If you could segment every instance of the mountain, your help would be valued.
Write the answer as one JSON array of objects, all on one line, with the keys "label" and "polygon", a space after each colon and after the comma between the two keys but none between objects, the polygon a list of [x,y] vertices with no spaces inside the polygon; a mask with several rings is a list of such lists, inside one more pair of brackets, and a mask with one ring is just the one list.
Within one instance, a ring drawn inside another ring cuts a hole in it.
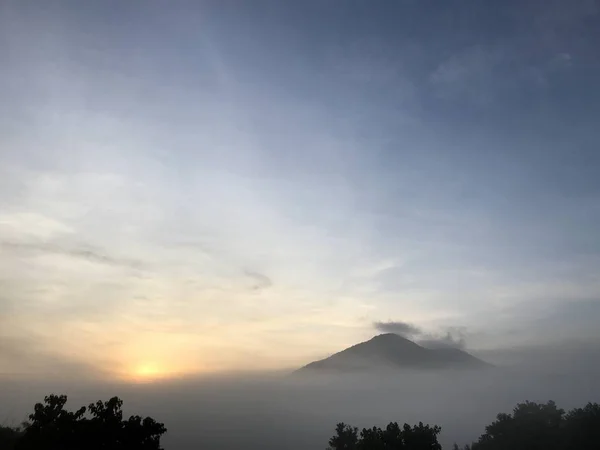
[{"label": "mountain", "polygon": [[448,368],[471,369],[490,367],[489,364],[461,350],[453,348],[430,349],[421,346],[405,338],[395,334],[389,333],[376,336],[369,340],[350,347],[327,358],[313,362],[296,371],[296,373],[339,372],[345,372],[360,371],[372,369],[396,368],[425,369],[444,369]]}]

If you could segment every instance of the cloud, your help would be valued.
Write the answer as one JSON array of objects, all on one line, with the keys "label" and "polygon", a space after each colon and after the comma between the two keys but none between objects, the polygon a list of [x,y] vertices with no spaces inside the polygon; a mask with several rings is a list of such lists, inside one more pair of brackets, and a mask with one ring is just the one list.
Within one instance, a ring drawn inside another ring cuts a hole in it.
[{"label": "cloud", "polygon": [[471,102],[480,105],[487,105],[498,91],[497,73],[502,64],[506,63],[508,58],[502,49],[482,46],[475,46],[464,49],[441,62],[438,66],[429,76],[429,82],[438,96],[445,99],[466,98]]},{"label": "cloud", "polygon": [[122,266],[132,268],[142,268],[143,262],[132,259],[111,256],[97,249],[87,246],[77,246],[71,247],[56,243],[36,242],[21,242],[1,241],[0,247],[6,250],[11,250],[19,252],[27,252],[45,254],[57,254],[85,260],[94,263],[103,264],[113,266]]},{"label": "cloud", "polygon": [[254,281],[251,290],[256,291],[260,291],[268,288],[272,286],[273,284],[272,280],[267,276],[261,273],[247,270],[245,270],[244,273],[247,277],[251,278]]},{"label": "cloud", "polygon": [[445,334],[424,334],[417,342],[418,344],[428,348],[449,348],[464,349],[466,346],[466,342],[465,338],[467,333],[465,327],[449,327]]},{"label": "cloud", "polygon": [[0,336],[0,377],[14,375],[22,376],[26,374],[39,373],[43,372],[45,376],[63,378],[84,376],[89,379],[100,378],[107,375],[105,370],[100,366],[93,366],[64,354],[48,348],[40,337]]},{"label": "cloud", "polygon": [[590,36],[586,23],[599,12],[599,5],[595,0],[577,2],[578,6],[560,1],[531,1],[522,11],[516,24],[529,32],[507,35],[494,43],[476,40],[477,44],[448,49],[446,57],[440,59],[428,77],[428,85],[435,96],[444,100],[456,100],[483,107],[505,102],[508,94],[514,95],[524,91],[531,95],[531,89],[540,89],[539,94],[547,93],[545,88],[565,80],[558,76],[568,70],[579,68],[582,61],[589,61],[594,52],[595,39]]},{"label": "cloud", "polygon": [[386,333],[394,333],[403,336],[408,336],[419,335],[423,332],[419,328],[411,324],[405,322],[397,321],[392,321],[384,322],[378,321],[373,324],[376,329],[381,332]]},{"label": "cloud", "polygon": [[372,324],[379,331],[385,333],[392,333],[400,335],[404,337],[415,339],[418,344],[428,348],[453,348],[464,349],[466,346],[466,339],[467,331],[465,327],[448,327],[445,332],[435,333],[426,332],[417,326],[401,321],[389,321],[387,322],[377,321]]},{"label": "cloud", "polygon": [[[176,362],[172,353],[195,354],[203,371],[242,360],[238,355],[264,353],[264,360],[295,363],[362,338],[355,317],[408,319],[424,326],[435,320],[469,323],[491,334],[489,347],[513,337],[501,324],[515,325],[523,311],[501,312],[514,303],[543,303],[537,298],[564,292],[564,303],[596,287],[596,280],[557,271],[567,266],[576,275],[597,264],[555,246],[573,244],[593,258],[594,197],[578,203],[549,197],[574,183],[568,177],[543,179],[528,166],[539,164],[523,148],[548,148],[547,174],[561,173],[564,141],[585,149],[595,140],[585,123],[560,130],[561,140],[533,130],[475,127],[462,114],[472,112],[468,102],[489,103],[490,111],[522,111],[524,96],[502,95],[518,88],[516,71],[544,66],[577,68],[585,53],[572,44],[551,46],[539,54],[528,26],[526,36],[468,39],[469,23],[460,34],[438,30],[441,38],[408,40],[377,33],[366,35],[319,35],[317,51],[302,52],[285,66],[292,76],[270,73],[268,62],[257,67],[233,56],[227,33],[243,16],[219,16],[228,26],[208,30],[169,14],[165,24],[174,31],[161,53],[146,41],[131,46],[107,45],[102,59],[85,47],[103,34],[85,33],[87,14],[36,15],[13,4],[12,13],[1,18],[3,32],[16,36],[4,50],[16,56],[0,88],[19,120],[0,117],[0,127],[13,130],[3,135],[0,156],[0,285],[0,317],[25,333],[44,327],[50,345],[56,345],[58,331],[70,325],[65,351],[82,342],[86,344],[78,357],[99,356],[96,343],[109,335],[119,342],[110,353],[124,362],[158,358],[154,341],[129,342],[143,330],[159,343],[172,336],[164,348],[164,365]],[[298,36],[266,37],[271,27],[260,27],[240,44],[248,55],[285,60]],[[386,330],[444,344],[461,338],[440,328],[435,336],[415,333],[414,325],[379,324]],[[178,32],[202,42],[195,58],[171,58],[184,52]],[[565,34],[561,10],[543,25]],[[115,36],[131,32],[130,21],[118,17]],[[450,113],[431,99],[436,96],[458,102]],[[577,177],[576,184],[594,188],[593,177]],[[118,68],[106,76],[105,59]],[[141,263],[153,273],[138,274]],[[513,150],[494,153],[494,145]],[[208,76],[187,77],[191,70]],[[302,59],[301,74],[294,65]]]}]

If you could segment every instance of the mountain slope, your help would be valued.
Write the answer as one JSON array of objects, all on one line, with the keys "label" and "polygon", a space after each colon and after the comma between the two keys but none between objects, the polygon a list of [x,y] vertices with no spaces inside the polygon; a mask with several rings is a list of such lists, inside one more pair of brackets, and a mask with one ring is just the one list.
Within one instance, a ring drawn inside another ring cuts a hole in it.
[{"label": "mountain slope", "polygon": [[296,373],[309,372],[347,372],[383,368],[441,369],[446,368],[481,368],[488,367],[488,364],[461,350],[452,348],[444,349],[431,349],[425,348],[407,339],[395,334],[388,333],[376,336],[370,340],[353,346],[322,360],[313,362],[296,371]]}]

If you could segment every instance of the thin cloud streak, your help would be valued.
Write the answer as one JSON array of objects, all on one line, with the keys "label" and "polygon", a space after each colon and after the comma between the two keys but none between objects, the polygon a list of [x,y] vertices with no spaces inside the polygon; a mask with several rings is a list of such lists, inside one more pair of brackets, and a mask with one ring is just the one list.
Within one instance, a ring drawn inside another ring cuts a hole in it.
[{"label": "thin cloud streak", "polygon": [[78,248],[74,248],[54,243],[11,242],[1,241],[0,246],[6,250],[10,251],[45,254],[58,254],[78,258],[95,263],[127,267],[136,269],[143,268],[144,264],[140,261],[124,258],[118,258],[110,256],[98,250],[84,246]]}]

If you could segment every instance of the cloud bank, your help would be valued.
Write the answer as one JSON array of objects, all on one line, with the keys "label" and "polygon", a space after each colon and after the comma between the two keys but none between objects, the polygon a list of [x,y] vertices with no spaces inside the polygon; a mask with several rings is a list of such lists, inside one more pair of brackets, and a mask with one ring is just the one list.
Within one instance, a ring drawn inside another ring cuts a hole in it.
[{"label": "cloud bank", "polygon": [[380,322],[374,322],[375,329],[383,333],[392,333],[407,337],[421,334],[422,332],[419,327],[405,322],[397,321],[392,321],[384,322],[378,321]]},{"label": "cloud bank", "polygon": [[372,324],[376,330],[383,333],[393,333],[412,340],[425,347],[430,348],[453,348],[464,349],[466,346],[466,339],[467,331],[465,327],[449,327],[445,332],[439,333],[435,333],[427,332],[415,325],[400,321],[389,321],[387,322],[377,321]]}]

